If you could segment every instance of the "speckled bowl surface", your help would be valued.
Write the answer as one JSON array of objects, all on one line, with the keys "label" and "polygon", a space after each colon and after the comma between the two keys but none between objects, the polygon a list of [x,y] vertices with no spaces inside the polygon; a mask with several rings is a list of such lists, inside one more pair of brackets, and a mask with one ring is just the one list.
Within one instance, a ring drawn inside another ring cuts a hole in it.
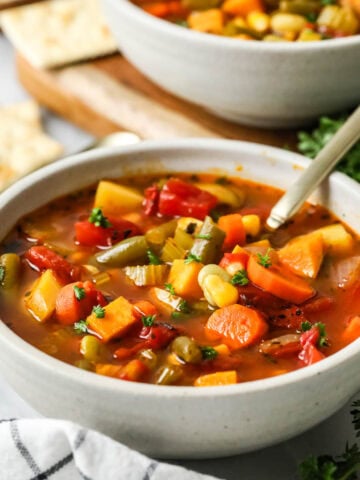
[{"label": "speckled bowl surface", "polygon": [[[37,410],[47,416],[69,419],[104,432],[132,447],[151,455],[164,458],[200,458],[225,456],[256,449],[284,440],[302,432],[328,417],[343,405],[360,388],[360,340],[319,363],[282,376],[224,387],[171,387],[128,382],[105,377],[79,369],[54,359],[25,342],[0,321],[0,372],[14,389]],[[116,178],[132,173],[181,171],[200,172],[209,171],[251,179],[283,188],[287,188],[309,162],[301,156],[269,147],[246,143],[221,140],[192,140],[168,142],[145,142],[135,146],[84,153],[52,164],[19,181],[0,195],[0,238],[4,237],[20,217],[56,198],[91,184],[102,178]],[[337,172],[315,193],[313,200],[327,205],[341,218],[355,229],[360,232],[360,190],[359,185]]]},{"label": "speckled bowl surface", "polygon": [[272,42],[244,41],[192,31],[151,16],[132,4],[129,0],[102,0],[103,9],[110,27],[122,52],[138,69],[160,86],[182,98],[202,106],[224,118],[248,125],[273,128],[289,128],[311,122],[321,115],[337,112],[353,107],[360,102],[360,35],[339,39],[315,42]]}]

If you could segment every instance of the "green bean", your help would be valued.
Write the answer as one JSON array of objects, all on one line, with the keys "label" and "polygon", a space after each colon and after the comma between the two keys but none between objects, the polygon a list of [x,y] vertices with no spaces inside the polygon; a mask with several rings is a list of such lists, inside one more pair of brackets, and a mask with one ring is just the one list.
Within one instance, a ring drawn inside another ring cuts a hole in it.
[{"label": "green bean", "polygon": [[101,354],[102,346],[101,342],[97,338],[92,335],[86,335],[82,338],[80,346],[80,350],[84,358],[85,359],[90,362],[94,362],[98,361]]},{"label": "green bean", "polygon": [[225,238],[225,233],[219,228],[216,225],[210,217],[206,217],[204,221],[203,225],[198,236],[195,241],[190,251],[190,254],[195,255],[203,264],[216,263],[221,254],[221,249],[223,242]]},{"label": "green bean", "polygon": [[20,273],[21,263],[20,258],[17,254],[11,253],[6,253],[0,256],[0,284],[2,288],[6,290],[15,287],[18,283]]},{"label": "green bean", "polygon": [[172,351],[181,359],[188,363],[195,364],[199,363],[202,359],[202,355],[201,350],[194,340],[186,336],[179,336],[172,342],[171,347]]},{"label": "green bean", "polygon": [[136,236],[123,240],[107,250],[101,252],[96,255],[96,262],[116,267],[122,267],[132,263],[133,261],[145,262],[147,258],[147,251],[149,247],[145,238],[145,236]]},{"label": "green bean", "polygon": [[173,366],[164,366],[159,369],[156,373],[155,383],[159,385],[170,385],[174,383],[180,378],[182,374],[182,370],[181,367]]},{"label": "green bean", "polygon": [[128,266],[124,268],[124,273],[138,286],[150,286],[163,285],[167,277],[168,272],[169,268],[167,265],[145,265],[143,266]]},{"label": "green bean", "polygon": [[150,246],[156,251],[162,247],[167,239],[169,237],[173,236],[177,225],[177,220],[172,220],[157,226],[150,229],[146,232],[145,237]]}]

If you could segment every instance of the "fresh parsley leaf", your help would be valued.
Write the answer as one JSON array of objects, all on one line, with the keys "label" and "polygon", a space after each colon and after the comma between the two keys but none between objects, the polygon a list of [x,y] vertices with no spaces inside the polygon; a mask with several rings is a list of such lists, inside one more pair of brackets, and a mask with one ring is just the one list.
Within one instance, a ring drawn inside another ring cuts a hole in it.
[{"label": "fresh parsley leaf", "polygon": [[199,234],[195,235],[195,238],[200,239],[209,240],[213,239],[212,238],[211,234]]},{"label": "fresh parsley leaf", "polygon": [[318,322],[313,325],[318,328],[320,336],[318,342],[317,342],[319,347],[325,347],[329,346],[328,340],[327,337],[325,324],[321,322]]},{"label": "fresh parsley leaf", "polygon": [[107,228],[111,227],[111,224],[108,219],[104,216],[102,211],[101,208],[94,208],[91,213],[88,219],[90,223],[93,223],[96,227],[100,227]]},{"label": "fresh parsley leaf", "polygon": [[312,326],[311,322],[307,321],[303,321],[305,322],[302,322],[300,326],[301,330],[301,332],[305,332],[311,329],[312,327]]},{"label": "fresh parsley leaf", "polygon": [[195,254],[189,253],[187,257],[184,262],[187,264],[194,262],[201,262],[201,258]]},{"label": "fresh parsley leaf", "polygon": [[182,299],[179,303],[177,307],[177,310],[183,313],[187,313],[187,314],[191,312],[191,309],[189,303],[184,299]]},{"label": "fresh parsley leaf", "polygon": [[182,317],[184,315],[179,311],[173,311],[171,314],[171,318],[176,320]]},{"label": "fresh parsley leaf", "polygon": [[[314,158],[319,152],[333,136],[346,120],[347,116],[343,115],[337,118],[323,117],[320,118],[318,127],[316,128],[310,133],[302,131],[298,133],[298,139],[299,141],[297,146],[299,151],[310,158]],[[336,169],[346,174],[360,183],[360,141],[358,141],[349,151],[337,165]]]},{"label": "fresh parsley leaf", "polygon": [[202,356],[204,360],[212,360],[216,358],[218,354],[218,353],[213,347],[209,346],[204,346],[199,348],[201,348],[201,350]]},{"label": "fresh parsley leaf", "polygon": [[241,269],[243,270],[240,270],[232,277],[231,282],[232,285],[238,285],[243,286],[248,285],[249,281],[248,277],[247,272],[245,269]]},{"label": "fresh parsley leaf", "polygon": [[141,318],[142,322],[145,327],[149,327],[153,326],[154,323],[156,318],[156,315],[150,315],[146,316],[142,316]]},{"label": "fresh parsley leaf", "polygon": [[160,259],[156,254],[151,251],[153,250],[148,249],[147,251],[147,255],[149,262],[150,265],[159,265],[162,263]]},{"label": "fresh parsley leaf", "polygon": [[1,265],[3,266],[0,266],[0,284],[2,284],[4,282],[6,274],[6,270],[5,266]]},{"label": "fresh parsley leaf", "polygon": [[105,316],[105,310],[101,305],[97,305],[93,307],[92,312],[93,313],[95,314],[96,318],[104,318]]},{"label": "fresh parsley leaf", "polygon": [[270,247],[264,255],[257,253],[258,261],[258,263],[262,266],[266,268],[269,268],[272,264],[270,258],[270,254],[271,250]]},{"label": "fresh parsley leaf", "polygon": [[81,320],[75,323],[74,324],[74,329],[77,334],[84,334],[88,332],[88,324],[86,320]]},{"label": "fresh parsley leaf", "polygon": [[85,289],[76,285],[73,288],[76,299],[79,301],[85,298],[86,294]]},{"label": "fresh parsley leaf", "polygon": [[165,283],[164,286],[165,290],[167,290],[171,295],[175,295],[175,291],[173,285],[170,283]]}]

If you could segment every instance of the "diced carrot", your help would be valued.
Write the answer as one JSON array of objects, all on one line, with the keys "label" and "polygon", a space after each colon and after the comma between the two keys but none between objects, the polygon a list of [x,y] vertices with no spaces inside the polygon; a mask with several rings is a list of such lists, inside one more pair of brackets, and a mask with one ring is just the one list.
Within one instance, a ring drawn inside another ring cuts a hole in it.
[{"label": "diced carrot", "polygon": [[118,365],[108,364],[96,364],[95,369],[96,373],[102,375],[112,377],[119,377],[120,374],[122,369],[122,366]]},{"label": "diced carrot", "polygon": [[360,337],[360,316],[355,316],[350,319],[348,324],[342,334],[342,340],[346,342],[346,343],[350,343]]},{"label": "diced carrot", "polygon": [[282,263],[295,273],[303,277],[316,278],[322,263],[324,255],[324,244],[322,236],[320,233],[312,233],[294,238],[278,251],[278,256],[281,262]]},{"label": "diced carrot", "polygon": [[134,359],[127,363],[122,369],[119,376],[122,380],[133,381],[139,381],[148,373],[149,369],[142,361],[138,359]]},{"label": "diced carrot", "polygon": [[159,312],[158,311],[155,305],[153,305],[150,301],[144,300],[139,300],[133,304],[134,310],[135,315],[140,318],[143,316],[151,316],[155,315]]},{"label": "diced carrot", "polygon": [[133,305],[123,297],[119,297],[104,307],[105,313],[104,318],[97,318],[95,313],[93,313],[87,317],[88,328],[93,331],[99,338],[105,342],[107,342],[113,338],[123,336],[131,326],[138,322],[138,319],[134,313]]},{"label": "diced carrot", "polygon": [[245,347],[255,343],[267,332],[268,326],[261,314],[254,309],[237,304],[218,309],[210,316],[205,327],[206,334],[212,339],[219,339],[231,348],[236,349]]},{"label": "diced carrot", "polygon": [[217,386],[228,385],[237,383],[237,375],[236,371],[233,370],[229,371],[225,371],[199,376],[194,382],[194,386],[200,387],[213,386]]},{"label": "diced carrot", "polygon": [[267,268],[259,264],[258,260],[255,256],[251,256],[249,260],[247,269],[249,278],[252,283],[264,290],[280,298],[296,304],[301,304],[315,295],[315,290],[304,280],[298,277],[284,267],[275,264]]},{"label": "diced carrot", "polygon": [[264,3],[260,0],[226,0],[222,6],[222,10],[227,14],[237,16],[246,17],[250,13],[254,11],[264,11]]},{"label": "diced carrot", "polygon": [[221,34],[224,26],[224,18],[223,13],[219,8],[214,8],[201,11],[195,11],[191,12],[187,19],[188,24],[190,29],[203,32],[217,34]]},{"label": "diced carrot", "polygon": [[203,292],[198,282],[198,275],[204,264],[197,262],[185,263],[185,260],[179,259],[174,259],[169,276],[169,282],[174,288],[176,295],[191,299],[199,299],[203,296]]},{"label": "diced carrot", "polygon": [[226,233],[226,236],[223,245],[223,247],[225,250],[234,248],[235,245],[244,245],[246,240],[246,232],[242,220],[242,216],[238,213],[221,216],[218,221],[218,227]]}]

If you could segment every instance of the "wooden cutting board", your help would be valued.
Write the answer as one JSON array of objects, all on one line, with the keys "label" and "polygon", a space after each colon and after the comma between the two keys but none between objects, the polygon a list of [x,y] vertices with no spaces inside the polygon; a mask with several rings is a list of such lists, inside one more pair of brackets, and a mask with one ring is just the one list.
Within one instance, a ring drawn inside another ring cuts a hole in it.
[{"label": "wooden cutting board", "polygon": [[159,139],[179,137],[222,137],[250,141],[284,147],[296,148],[296,133],[289,131],[272,131],[245,127],[218,118],[201,108],[179,99],[158,87],[142,75],[125,59],[120,54],[51,71],[35,69],[21,56],[17,56],[17,68],[20,81],[25,88],[40,103],[96,136],[102,136],[118,130],[130,130],[145,139]]}]

